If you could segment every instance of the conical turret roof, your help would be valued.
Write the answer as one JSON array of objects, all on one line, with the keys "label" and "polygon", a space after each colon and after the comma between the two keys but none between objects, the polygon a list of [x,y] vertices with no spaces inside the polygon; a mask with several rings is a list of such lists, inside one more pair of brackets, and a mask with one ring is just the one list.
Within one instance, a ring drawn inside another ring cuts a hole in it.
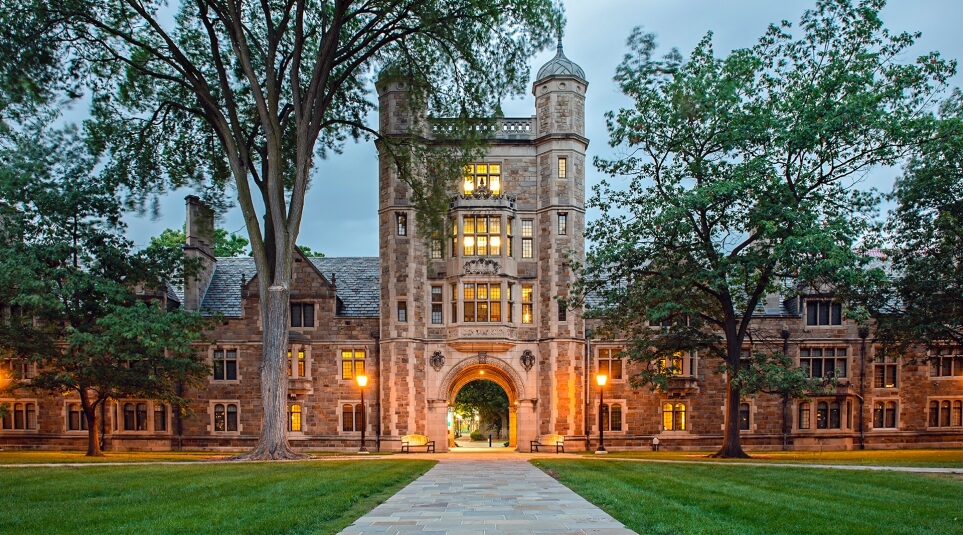
[{"label": "conical turret roof", "polygon": [[564,54],[561,39],[559,39],[557,47],[557,55],[539,69],[536,78],[536,82],[554,76],[571,76],[586,81],[584,70],[578,65],[569,59]]}]

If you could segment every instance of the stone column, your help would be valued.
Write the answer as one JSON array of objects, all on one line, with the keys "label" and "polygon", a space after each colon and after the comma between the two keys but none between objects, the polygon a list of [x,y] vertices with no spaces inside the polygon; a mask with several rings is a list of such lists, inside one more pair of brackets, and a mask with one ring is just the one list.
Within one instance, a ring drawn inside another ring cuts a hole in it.
[{"label": "stone column", "polygon": [[442,399],[440,400],[429,400],[428,405],[428,416],[426,424],[426,433],[430,440],[435,440],[436,452],[444,452],[449,450],[448,445],[448,428],[447,421],[448,405],[447,400]]},{"label": "stone column", "polygon": [[517,441],[519,451],[527,451],[531,441],[537,437],[538,433],[538,429],[537,418],[535,410],[537,399],[525,399],[520,400],[516,411],[517,431]]}]

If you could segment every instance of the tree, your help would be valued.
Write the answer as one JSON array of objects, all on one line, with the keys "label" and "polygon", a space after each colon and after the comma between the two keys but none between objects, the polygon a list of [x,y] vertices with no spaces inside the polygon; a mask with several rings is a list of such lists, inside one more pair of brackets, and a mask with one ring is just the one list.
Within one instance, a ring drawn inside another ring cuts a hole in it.
[{"label": "tree", "polygon": [[478,380],[467,383],[458,393],[455,400],[455,411],[463,415],[472,416],[477,414],[482,422],[487,424],[488,428],[499,435],[508,419],[509,400],[503,388],[493,381],[487,380]]},{"label": "tree", "polygon": [[942,343],[963,344],[963,97],[957,89],[942,107],[939,124],[932,137],[906,167],[904,175],[898,179],[890,198],[897,203],[887,222],[888,236],[892,244],[891,269],[893,277],[889,292],[876,291],[876,314],[879,324],[877,338],[894,348],[917,344],[930,347]]},{"label": "tree", "polygon": [[[247,239],[234,233],[230,233],[226,230],[222,228],[214,228],[214,255],[218,257],[235,257],[243,255],[249,243]],[[151,245],[176,248],[183,246],[186,242],[186,235],[183,225],[180,230],[166,229],[159,236],[151,238]]]},{"label": "tree", "polygon": [[877,15],[884,1],[821,0],[802,16],[797,39],[789,22],[771,26],[755,47],[716,58],[709,33],[686,60],[674,50],[662,59],[654,59],[654,38],[637,30],[629,39],[630,52],[617,69],[616,80],[635,105],[607,115],[612,145],[626,149],[623,159],[595,161],[601,171],[630,178],[622,189],[603,181],[588,204],[603,213],[585,233],[592,246],[576,290],[583,295],[593,291],[601,302],[586,313],[603,321],[599,334],[628,339],[626,355],[646,368],[632,379],[637,386],[666,376],[673,356],[689,350],[721,360],[727,387],[721,457],[745,457],[739,440],[738,409],[744,385],[733,379],[742,365],[741,350],[754,328],[753,314],[761,299],[776,290],[793,293],[807,287],[844,292],[852,281],[860,278],[868,258],[856,252],[861,238],[871,227],[877,195],[853,187],[870,168],[897,163],[932,127],[927,102],[956,67],[933,53],[907,65],[899,61],[916,36],[888,32]]},{"label": "tree", "polygon": [[[378,68],[409,80],[411,102],[428,104],[434,114],[467,118],[492,116],[498,101],[508,92],[520,92],[527,81],[528,57],[553,39],[562,17],[550,0],[288,0],[251,3],[223,0],[181,1],[171,23],[163,0],[29,0],[18,9],[37,14],[34,35],[56,36],[64,46],[55,57],[73,73],[81,73],[93,91],[95,121],[90,125],[96,142],[109,156],[106,173],[118,179],[133,179],[136,191],[153,192],[188,182],[203,182],[217,191],[230,181],[245,219],[258,276],[263,328],[260,396],[264,407],[259,442],[247,457],[262,459],[295,458],[286,440],[285,419],[287,384],[283,363],[286,352],[292,254],[300,226],[314,158],[338,152],[348,137],[379,138],[380,149],[396,157],[397,171],[414,186],[413,206],[420,209],[437,206],[447,180],[455,180],[459,162],[453,159],[444,174],[413,172],[434,165],[418,152],[419,138],[392,139],[365,125],[365,116],[375,107],[368,97],[370,77]],[[24,31],[1,30],[0,46],[17,46]],[[435,213],[423,219],[436,223],[445,219]]]},{"label": "tree", "polygon": [[51,132],[36,124],[24,131],[12,133],[0,151],[0,196],[4,201],[0,234],[0,280],[6,281],[0,296],[11,312],[0,325],[0,357],[37,364],[39,372],[33,377],[21,377],[5,386],[9,389],[24,388],[58,394],[77,393],[88,428],[88,456],[101,455],[98,408],[112,398],[138,397],[162,401],[181,411],[189,401],[178,396],[178,385],[198,382],[209,370],[192,345],[199,340],[207,322],[197,314],[162,307],[168,281],[176,281],[184,265],[178,248],[167,248],[157,245],[135,253],[132,243],[124,238],[116,184],[91,173],[96,163],[73,128]]}]

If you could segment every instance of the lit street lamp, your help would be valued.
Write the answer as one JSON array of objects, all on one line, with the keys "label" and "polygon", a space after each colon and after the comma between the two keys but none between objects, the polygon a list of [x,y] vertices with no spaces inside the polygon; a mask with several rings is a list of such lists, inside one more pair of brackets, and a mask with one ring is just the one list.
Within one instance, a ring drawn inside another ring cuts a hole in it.
[{"label": "lit street lamp", "polygon": [[607,376],[603,374],[599,374],[595,377],[600,388],[598,421],[599,429],[599,437],[600,439],[598,449],[594,452],[597,454],[606,454],[607,450],[604,446],[603,409],[603,391],[607,380]]},{"label": "lit street lamp", "polygon": [[357,375],[356,379],[361,391],[361,406],[362,410],[361,425],[361,444],[359,452],[364,454],[369,453],[365,446],[366,413],[367,412],[364,400],[364,389],[367,384],[368,378],[366,375]]}]

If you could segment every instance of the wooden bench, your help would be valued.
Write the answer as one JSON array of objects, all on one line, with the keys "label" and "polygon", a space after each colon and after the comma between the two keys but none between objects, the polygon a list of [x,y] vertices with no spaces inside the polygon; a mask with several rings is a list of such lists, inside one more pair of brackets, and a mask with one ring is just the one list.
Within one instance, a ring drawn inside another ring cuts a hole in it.
[{"label": "wooden bench", "polygon": [[530,446],[530,452],[538,452],[540,447],[555,447],[557,453],[564,452],[564,436],[557,434],[546,435],[537,437],[536,440],[532,440]]},{"label": "wooden bench", "polygon": [[418,434],[402,435],[402,444],[401,453],[410,453],[412,448],[425,448],[426,453],[435,453],[435,441],[429,439],[427,436]]}]

